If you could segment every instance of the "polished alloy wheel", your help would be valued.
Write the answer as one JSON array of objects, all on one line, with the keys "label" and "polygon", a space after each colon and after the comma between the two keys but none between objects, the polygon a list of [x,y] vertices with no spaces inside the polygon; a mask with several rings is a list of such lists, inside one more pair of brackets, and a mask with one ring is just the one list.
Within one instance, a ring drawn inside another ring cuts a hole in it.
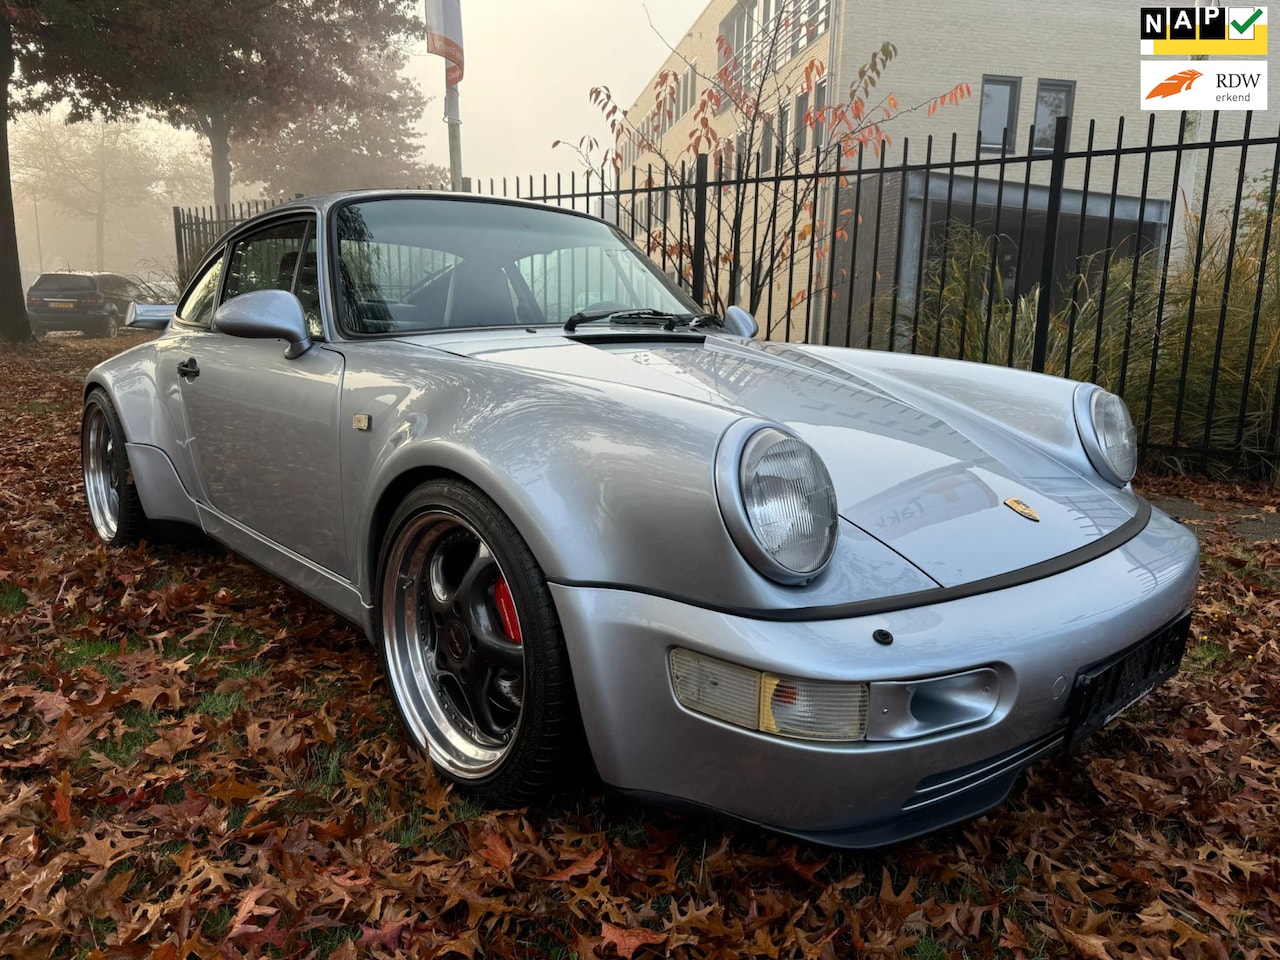
[{"label": "polished alloy wheel", "polygon": [[85,490],[92,521],[99,536],[108,543],[116,537],[120,518],[120,492],[119,459],[116,454],[112,432],[104,411],[100,406],[90,406],[86,411],[84,430],[83,469]]},{"label": "polished alloy wheel", "polygon": [[504,761],[520,728],[525,696],[525,658],[521,626],[508,583],[492,549],[471,523],[454,511],[441,507],[415,514],[397,532],[388,555],[382,587],[382,623],[389,679],[411,735],[448,774],[465,781],[491,775]]}]

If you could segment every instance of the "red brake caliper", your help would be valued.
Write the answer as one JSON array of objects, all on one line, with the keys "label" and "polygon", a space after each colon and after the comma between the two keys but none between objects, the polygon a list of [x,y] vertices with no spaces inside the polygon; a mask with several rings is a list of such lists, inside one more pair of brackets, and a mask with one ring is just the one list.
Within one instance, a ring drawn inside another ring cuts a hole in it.
[{"label": "red brake caliper", "polygon": [[496,582],[494,592],[494,598],[505,634],[514,644],[522,644],[522,636],[513,598],[505,578],[499,577]]}]

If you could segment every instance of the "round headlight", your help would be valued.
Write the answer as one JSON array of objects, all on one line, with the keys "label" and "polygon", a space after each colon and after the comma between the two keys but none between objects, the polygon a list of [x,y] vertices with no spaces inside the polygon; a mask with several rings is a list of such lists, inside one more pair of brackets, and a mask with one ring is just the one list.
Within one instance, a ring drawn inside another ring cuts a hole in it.
[{"label": "round headlight", "polygon": [[1119,486],[1127,485],[1136,473],[1138,452],[1136,432],[1126,404],[1121,398],[1098,387],[1084,386],[1077,392],[1076,411],[1077,425],[1086,451],[1092,464],[1104,478]]},{"label": "round headlight", "polygon": [[717,479],[722,511],[731,535],[742,554],[763,574],[783,584],[802,584],[814,578],[825,567],[835,548],[838,531],[837,503],[831,479],[821,459],[806,442],[777,428],[743,421],[723,442]]}]

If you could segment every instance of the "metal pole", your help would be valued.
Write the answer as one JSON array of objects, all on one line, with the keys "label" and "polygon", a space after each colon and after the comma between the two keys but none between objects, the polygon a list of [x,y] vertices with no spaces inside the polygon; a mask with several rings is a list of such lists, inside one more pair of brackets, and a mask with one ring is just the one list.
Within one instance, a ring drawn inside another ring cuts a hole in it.
[{"label": "metal pole", "polygon": [[185,248],[184,219],[180,209],[176,204],[173,208],[173,215],[175,242],[176,247],[178,279],[180,285],[185,284],[188,274],[187,258]]},{"label": "metal pole", "polygon": [[1051,297],[1055,271],[1057,246],[1065,172],[1070,119],[1066,117],[1057,117],[1051,168],[1039,294],[1033,341],[1032,371],[1044,372],[1047,356],[1048,338],[1051,310]]},{"label": "metal pole", "polygon": [[706,287],[707,217],[708,165],[708,154],[700,153],[696,157],[693,237],[692,296],[699,307],[705,307]]},{"label": "metal pole", "polygon": [[460,125],[461,125],[458,88],[456,84],[446,86],[445,110],[445,121],[448,125],[448,138],[450,163],[451,191],[461,191],[463,186]]}]

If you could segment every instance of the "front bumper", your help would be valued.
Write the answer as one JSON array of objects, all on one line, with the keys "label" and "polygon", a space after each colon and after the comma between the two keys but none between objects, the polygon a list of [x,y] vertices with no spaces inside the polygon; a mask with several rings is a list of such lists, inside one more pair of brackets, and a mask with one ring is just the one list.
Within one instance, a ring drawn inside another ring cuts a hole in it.
[{"label": "front bumper", "polygon": [[[1190,606],[1198,576],[1198,545],[1192,534],[1155,510],[1144,531],[1111,553],[1055,576],[990,593],[890,613],[846,619],[780,623],[739,617],[631,591],[551,585],[569,651],[588,739],[602,780],[625,790],[669,797],[836,846],[879,846],[971,818],[1002,801],[1024,766],[1063,744],[1072,682],[1081,669],[1119,652],[1180,618]],[[852,682],[899,681],[991,666],[1001,678],[995,713],[975,725],[913,740],[823,744],[753,732],[687,710],[673,697],[668,656],[676,646],[759,670],[806,679]],[[890,646],[872,641],[875,630],[888,630],[895,639]]]}]

